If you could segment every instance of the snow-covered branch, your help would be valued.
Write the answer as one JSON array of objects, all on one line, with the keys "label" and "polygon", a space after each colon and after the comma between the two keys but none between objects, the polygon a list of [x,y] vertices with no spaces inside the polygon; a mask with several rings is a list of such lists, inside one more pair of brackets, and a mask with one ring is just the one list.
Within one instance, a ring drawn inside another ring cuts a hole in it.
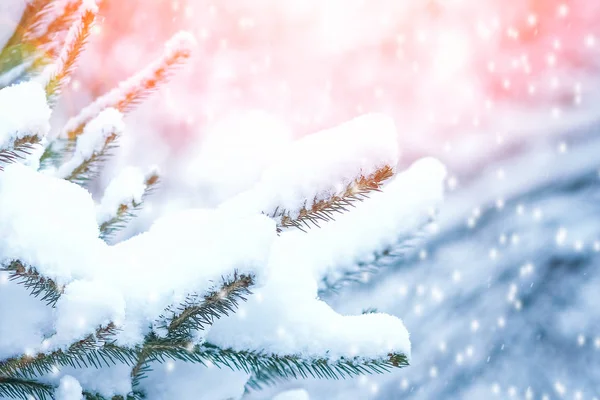
[{"label": "snow-covered branch", "polygon": [[123,113],[128,112],[168,80],[174,71],[179,67],[190,57],[194,42],[193,36],[186,32],[179,32],[166,45],[163,55],[140,72],[125,81],[121,82],[118,86],[83,109],[79,114],[68,121],[62,135],[72,140],[82,133],[84,126],[106,108],[112,107]]}]

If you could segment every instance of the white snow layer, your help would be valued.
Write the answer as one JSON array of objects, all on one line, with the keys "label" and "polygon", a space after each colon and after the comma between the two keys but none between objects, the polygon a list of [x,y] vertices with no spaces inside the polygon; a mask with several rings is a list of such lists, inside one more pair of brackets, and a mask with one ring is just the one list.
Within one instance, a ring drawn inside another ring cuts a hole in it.
[{"label": "white snow layer", "polygon": [[352,181],[361,175],[368,176],[384,165],[395,167],[398,161],[398,148],[395,124],[392,119],[382,114],[373,114],[364,115],[332,128],[317,132],[290,143],[287,147],[283,148],[277,158],[262,174],[261,178],[253,189],[238,196],[228,203],[227,207],[260,211],[270,214],[277,210],[287,210],[293,219],[306,202],[330,197],[331,192],[340,192]]},{"label": "white snow layer", "polygon": [[82,388],[80,384],[76,379],[69,375],[65,375],[60,381],[59,387],[56,392],[56,400],[79,400],[83,399]]},{"label": "white snow layer", "polygon": [[64,178],[68,176],[80,165],[85,161],[90,159],[94,153],[100,152],[105,145],[107,139],[112,135],[119,135],[123,133],[125,129],[122,113],[113,108],[107,108],[101,112],[85,126],[82,134],[78,137],[74,153],[71,159],[67,162],[61,165],[57,172],[57,176]]},{"label": "white snow layer", "polygon": [[28,136],[36,136],[41,139],[46,136],[50,128],[49,120],[51,111],[46,102],[46,97],[44,89],[41,85],[35,82],[26,82],[0,89],[0,150],[12,147],[12,143],[16,140]]},{"label": "white snow layer", "polygon": [[142,387],[148,395],[147,400],[165,400],[169,399],[186,400],[201,400],[240,399],[244,392],[244,387],[250,375],[241,371],[233,371],[228,368],[219,368],[212,365],[208,367],[198,364],[192,364],[180,361],[171,361],[163,364],[153,363],[151,371],[142,383]]},{"label": "white snow layer", "polygon": [[130,206],[132,202],[141,203],[146,187],[145,183],[146,179],[145,175],[139,168],[133,167],[125,167],[120,171],[116,177],[112,179],[105,191],[102,199],[100,203],[97,207],[97,221],[99,225],[109,220],[116,215],[120,205],[125,205]]},{"label": "white snow layer", "polygon": [[[34,342],[51,332],[47,314],[39,315],[39,320],[11,317],[22,325],[30,324],[22,340],[13,342],[0,338],[0,354],[10,354],[25,345],[33,351],[65,346],[112,321],[121,329],[116,340],[123,345],[137,345],[168,306],[182,302],[189,293],[205,293],[222,277],[235,272],[257,275],[254,293],[233,316],[219,320],[197,338],[227,348],[337,360],[341,358],[387,358],[390,351],[410,355],[409,335],[401,320],[383,313],[343,316],[317,297],[318,283],[328,272],[353,264],[386,247],[423,224],[441,200],[446,169],[434,159],[419,160],[350,212],[307,233],[289,229],[277,237],[274,221],[260,212],[278,205],[297,209],[305,198],[326,195],[335,185],[345,185],[359,175],[366,175],[383,165],[397,166],[396,133],[393,123],[386,116],[371,114],[294,142],[264,171],[255,187],[215,209],[190,209],[167,215],[155,221],[149,230],[111,247],[99,239],[97,208],[89,192],[76,185],[18,164],[9,165],[0,175],[0,265],[18,259],[64,286],[64,292],[52,313],[54,333],[42,346]],[[126,170],[107,192],[103,207],[129,198],[139,199],[143,191],[140,171]],[[146,381],[151,398],[183,398],[170,378]],[[174,367],[184,372],[171,375],[178,381],[180,376],[195,376],[186,383],[193,386],[212,374],[207,368],[174,363]],[[127,389],[127,375],[120,370],[106,369],[120,383],[114,387],[97,386],[98,390],[113,392]],[[224,395],[238,397],[248,376],[233,373],[231,379],[235,381]],[[68,370],[88,387],[87,372]],[[153,375],[170,375],[157,369]],[[239,199],[251,199],[248,205]]]},{"label": "white snow layer", "polygon": [[309,393],[302,389],[295,389],[293,390],[289,390],[278,394],[278,395],[274,396],[272,400],[310,400]]}]

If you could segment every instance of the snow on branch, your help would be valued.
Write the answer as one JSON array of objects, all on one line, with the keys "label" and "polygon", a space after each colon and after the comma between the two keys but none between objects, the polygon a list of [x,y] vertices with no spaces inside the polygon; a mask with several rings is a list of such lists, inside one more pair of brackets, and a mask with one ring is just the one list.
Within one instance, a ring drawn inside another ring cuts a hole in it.
[{"label": "snow on branch", "polygon": [[444,181],[446,176],[446,169],[437,159],[425,158],[417,161],[406,170],[398,174],[384,185],[380,192],[373,193],[370,198],[356,205],[352,212],[341,215],[334,221],[324,225],[310,237],[297,237],[299,241],[306,242],[307,250],[312,256],[311,264],[317,273],[334,286],[342,280],[358,266],[360,271],[372,267],[378,259],[404,255],[407,251],[401,247],[415,242],[416,237],[431,220],[443,198]]},{"label": "snow on branch", "polygon": [[0,376],[0,396],[10,398],[18,398],[27,399],[34,395],[34,398],[40,400],[49,400],[53,399],[54,387],[51,385],[33,380],[5,377]]},{"label": "snow on branch", "polygon": [[409,259],[416,256],[417,252],[418,246],[423,243],[427,235],[428,224],[417,232],[408,234],[403,236],[399,236],[396,243],[380,250],[374,250],[370,256],[362,258],[354,264],[342,265],[330,269],[323,277],[319,285],[319,297],[323,297],[331,293],[337,293],[345,286],[352,283],[364,283],[368,281],[371,276],[376,274],[383,268],[393,267],[395,265],[401,265]]},{"label": "snow on branch", "polygon": [[106,241],[110,241],[117,232],[125,227],[130,220],[135,217],[137,213],[142,207],[145,199],[155,190],[159,183],[159,176],[157,168],[152,168],[145,176],[138,168],[128,167],[122,170],[116,177],[112,179],[105,191],[102,199],[97,208],[97,220],[100,227],[100,237]]},{"label": "snow on branch", "polygon": [[64,45],[56,61],[53,65],[49,66],[44,78],[46,94],[51,103],[60,93],[61,88],[67,84],[74,70],[76,63],[86,44],[97,13],[97,7],[94,2],[84,2],[80,11],[80,19],[72,25],[68,32]]},{"label": "snow on branch", "polygon": [[80,384],[76,379],[69,375],[65,375],[60,381],[59,387],[57,388],[55,396],[57,400],[81,400],[82,398],[83,390]]},{"label": "snow on branch", "polygon": [[49,120],[51,111],[46,102],[44,90],[39,84],[32,82],[27,82],[0,89],[0,171],[3,164],[8,164],[24,157],[30,153],[34,145],[40,142],[46,135],[50,129]]},{"label": "snow on branch", "polygon": [[116,147],[116,141],[120,135],[124,132],[125,127],[122,113],[113,108],[106,108],[85,126],[83,134],[78,137],[76,142],[74,151],[71,159],[60,166],[57,172],[57,176],[76,183],[82,184],[97,176],[100,171],[100,166],[109,154],[112,149]]},{"label": "snow on branch", "polygon": [[195,42],[193,36],[186,32],[179,32],[166,45],[163,55],[140,72],[123,82],[106,94],[100,97],[82,110],[79,114],[68,121],[63,132],[68,139],[73,140],[82,133],[84,125],[106,108],[113,107],[123,113],[128,112],[156,90],[160,85],[166,83],[175,69],[185,62],[191,56],[191,52]]},{"label": "snow on branch", "polygon": [[35,50],[35,46],[31,45],[31,41],[29,38],[39,21],[43,19],[54,2],[50,0],[31,0],[26,3],[20,20],[17,24],[12,35],[5,44],[0,53],[0,87],[8,86],[26,70],[21,68],[25,62],[25,58],[29,57]]},{"label": "snow on branch", "polygon": [[0,266],[0,271],[9,272],[9,280],[14,281],[22,285],[31,292],[34,297],[40,297],[47,305],[54,306],[63,292],[64,287],[57,284],[52,280],[44,277],[37,272],[34,267],[26,267],[21,261],[14,261],[4,267]]},{"label": "snow on branch", "polygon": [[361,175],[350,183],[339,193],[332,193],[329,198],[319,200],[315,197],[314,201],[310,205],[306,205],[300,210],[295,218],[290,217],[289,212],[283,211],[280,213],[277,209],[271,216],[273,217],[281,215],[279,227],[289,227],[293,226],[304,231],[303,224],[308,228],[312,227],[307,222],[311,222],[314,226],[319,227],[319,222],[335,221],[335,214],[340,214],[344,212],[348,212],[350,207],[355,207],[355,203],[364,200],[369,197],[370,192],[379,190],[383,183],[388,179],[394,175],[391,166],[385,165],[367,177]]},{"label": "snow on branch", "polygon": [[81,271],[91,267],[92,259],[101,251],[104,244],[98,237],[99,232],[95,219],[95,206],[90,193],[74,184],[39,173],[18,163],[7,166],[0,176],[0,229],[9,240],[0,241],[0,265],[6,265],[18,259],[25,265],[34,266],[38,273],[53,280],[59,285],[69,282]]},{"label": "snow on branch", "polygon": [[68,346],[65,350],[59,349],[48,352],[42,352],[31,355],[26,354],[19,357],[11,358],[0,362],[0,374],[11,377],[28,379],[53,372],[58,366],[70,366],[78,368],[96,367],[94,368],[109,367],[117,363],[133,364],[135,355],[133,351],[116,346],[110,339],[115,333],[115,327],[112,323],[105,326],[99,327],[94,332]]},{"label": "snow on branch", "polygon": [[236,350],[259,350],[274,354],[302,354],[303,358],[314,359],[326,358],[332,362],[360,355],[366,359],[380,360],[388,354],[410,355],[410,345],[407,332],[400,320],[392,316],[379,313],[350,316],[339,315],[325,303],[317,298],[318,282],[323,276],[371,258],[374,252],[383,251],[402,237],[420,227],[430,219],[433,211],[442,199],[445,174],[445,168],[434,159],[424,159],[416,162],[407,170],[399,174],[369,198],[357,204],[350,212],[339,215],[336,220],[322,223],[321,228],[305,233],[297,231],[284,231],[274,244],[269,261],[269,280],[265,285],[255,290],[255,295],[249,298],[242,311],[231,318],[216,321],[208,335],[207,340],[222,348],[230,347]]},{"label": "snow on branch", "polygon": [[[22,36],[24,41],[33,42],[35,41],[45,43],[48,37],[57,33],[58,31],[68,29],[77,17],[77,13],[84,2],[91,8],[95,6],[95,1],[91,0],[55,0],[51,1],[45,0],[36,0],[31,3],[37,5],[36,10],[31,10],[32,14],[31,20],[27,24],[27,28]],[[44,6],[40,7],[41,3]]]},{"label": "snow on branch", "polygon": [[58,55],[62,47],[68,30],[79,16],[78,12],[81,7],[91,9],[96,6],[94,0],[33,0],[28,3],[19,23],[19,27],[14,33],[0,54],[0,73],[9,73],[1,79],[10,82],[33,75],[52,62]]},{"label": "snow on branch", "polygon": [[381,114],[367,114],[335,127],[309,135],[291,143],[288,147],[283,149],[277,160],[265,170],[256,186],[251,190],[240,195],[221,206],[232,210],[250,210],[268,215],[277,220],[280,226],[308,226],[307,221],[314,223],[333,219],[334,213],[364,197],[370,192],[378,189],[383,182],[391,176],[398,160],[398,148],[395,125],[393,119]]},{"label": "snow on branch", "polygon": [[[190,293],[209,293],[213,282],[236,270],[243,276],[255,275],[259,281],[267,261],[270,244],[276,236],[274,223],[266,217],[258,215],[242,218],[211,210],[190,210],[162,218],[156,222],[148,232],[111,247],[107,246],[98,237],[94,203],[87,191],[69,182],[36,172],[19,164],[11,164],[0,176],[0,229],[10,239],[0,242],[0,265],[6,265],[17,259],[25,265],[34,265],[38,273],[65,287],[56,305],[56,333],[49,341],[50,348],[61,348],[82,338],[96,327],[115,322],[121,329],[116,337],[125,344],[134,345],[141,342],[148,329],[145,321],[157,319],[169,305],[182,303]],[[86,315],[85,324],[81,323],[80,315]],[[169,268],[171,272],[165,275],[165,268]],[[39,199],[45,199],[41,208]]]},{"label": "snow on branch", "polygon": [[239,370],[249,373],[259,373],[281,378],[297,378],[342,379],[359,375],[387,372],[393,368],[408,366],[407,357],[401,354],[387,354],[378,359],[367,359],[359,356],[343,358],[333,361],[326,358],[314,358],[310,359],[296,354],[271,354],[264,352],[223,348],[207,342],[200,345],[191,345],[186,342],[177,343],[154,337],[147,342],[146,346],[153,355],[148,361],[180,360],[205,365],[212,365],[233,370]]},{"label": "snow on branch", "polygon": [[166,337],[176,340],[191,340],[196,331],[203,330],[217,319],[235,312],[240,301],[247,301],[247,296],[251,294],[249,288],[254,285],[255,278],[251,275],[239,275],[235,273],[231,278],[225,279],[218,289],[213,290],[202,296],[196,294],[188,296],[184,302],[176,307],[169,307],[165,316],[161,316],[160,320],[164,321],[162,325],[157,326],[158,331],[166,331]]}]

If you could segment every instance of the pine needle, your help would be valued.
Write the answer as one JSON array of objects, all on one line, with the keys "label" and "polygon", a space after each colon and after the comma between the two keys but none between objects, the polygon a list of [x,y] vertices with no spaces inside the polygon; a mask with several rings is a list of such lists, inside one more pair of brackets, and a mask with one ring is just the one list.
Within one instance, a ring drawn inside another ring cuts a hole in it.
[{"label": "pine needle", "polygon": [[292,217],[290,211],[285,209],[281,210],[278,209],[270,216],[278,219],[278,230],[289,227],[295,227],[303,231],[313,226],[318,227],[320,223],[334,220],[335,214],[348,211],[350,207],[354,207],[354,203],[368,198],[369,194],[374,191],[379,191],[384,182],[388,179],[392,177],[394,173],[392,167],[387,165],[380,168],[372,174],[368,176],[361,176],[348,184],[343,192],[333,195],[327,199],[321,200],[314,199],[311,205],[305,205],[297,214],[297,216]]},{"label": "pine needle", "polygon": [[87,42],[93,24],[96,16],[94,11],[88,8],[83,11],[79,21],[72,26],[68,34],[63,48],[58,58],[56,63],[53,67],[54,71],[45,87],[47,96],[49,102],[53,102],[60,92],[61,88],[67,83],[74,71],[76,62],[81,54]]},{"label": "pine needle", "polygon": [[48,384],[38,382],[29,380],[0,376],[0,397],[27,399],[33,398],[37,400],[50,400],[54,399],[54,387]]},{"label": "pine needle", "polygon": [[344,287],[353,283],[363,283],[382,269],[398,265],[410,258],[415,256],[416,250],[423,240],[425,236],[424,228],[415,233],[398,238],[395,244],[380,251],[374,251],[369,261],[358,261],[351,269],[341,270],[341,274],[325,276],[322,281],[318,294],[323,297],[331,293],[337,293]]},{"label": "pine needle", "polygon": [[[33,26],[45,15],[45,12],[52,0],[33,0],[27,2],[20,20],[12,35],[8,40],[0,53],[0,76],[15,68],[24,61],[25,56],[31,53],[35,46],[29,45],[26,37],[31,31]],[[12,82],[6,82],[7,85]]]},{"label": "pine needle", "polygon": [[100,232],[100,238],[107,242],[111,240],[115,233],[125,228],[130,221],[137,216],[137,214],[141,209],[145,201],[156,189],[160,181],[158,173],[152,173],[145,181],[145,188],[140,203],[134,200],[127,204],[120,204],[113,217],[101,224],[99,228]]},{"label": "pine needle", "polygon": [[[214,365],[220,368],[227,368],[260,375],[263,379],[263,383],[292,378],[343,379],[366,374],[383,373],[388,372],[392,369],[408,366],[408,358],[402,353],[390,353],[385,357],[374,359],[367,359],[359,357],[330,360],[326,358],[317,358],[309,359],[296,355],[281,355],[249,350],[223,349],[209,343],[194,346],[188,342],[177,342],[172,340],[159,338],[152,334],[147,340],[144,346],[147,355],[145,372],[149,371],[148,363],[153,362],[163,363],[169,360],[177,360],[205,365]],[[260,382],[248,383],[257,388],[261,386]]]},{"label": "pine needle", "polygon": [[110,154],[111,150],[117,147],[116,141],[118,137],[117,133],[112,133],[107,137],[103,146],[99,151],[93,152],[91,156],[76,167],[63,179],[82,185],[97,177],[100,172],[100,166]]},{"label": "pine needle", "polygon": [[65,4],[57,15],[56,4],[50,0],[33,0],[28,2],[17,28],[0,53],[0,74],[13,70],[20,65],[26,65],[18,75],[14,75],[7,84],[40,71],[45,66],[52,62],[56,57],[63,44],[64,32],[68,30],[75,20],[82,2],[81,0],[73,0]]},{"label": "pine needle", "polygon": [[115,88],[106,94],[100,97],[84,109],[75,117],[70,119],[65,126],[63,136],[72,141],[83,132],[84,125],[106,108],[112,107],[123,113],[129,112],[150,95],[156,91],[158,87],[167,82],[175,70],[190,58],[193,40],[186,33],[180,33],[170,40],[162,57],[153,62],[140,72],[121,83]]},{"label": "pine needle", "polygon": [[121,363],[131,365],[135,364],[135,351],[119,347],[109,340],[116,331],[115,325],[111,323],[106,326],[100,327],[92,334],[72,344],[65,350],[59,349],[49,353],[40,353],[33,355],[25,355],[0,361],[0,376],[28,379],[50,373],[58,367],[67,366],[74,368],[96,368],[109,367]]},{"label": "pine needle", "polygon": [[9,148],[0,150],[0,171],[4,170],[2,164],[8,164],[16,162],[23,159],[28,155],[30,155],[34,147],[34,145],[40,143],[40,138],[37,136],[29,135],[19,139],[15,140]]},{"label": "pine needle", "polygon": [[246,296],[251,294],[249,287],[255,284],[253,276],[234,274],[232,278],[224,279],[222,285],[203,296],[193,295],[188,297],[185,302],[176,309],[169,308],[167,312],[171,314],[164,326],[168,332],[167,337],[177,340],[190,339],[194,331],[205,329],[206,326],[210,325],[217,319],[235,312],[238,306],[238,301],[246,301]]},{"label": "pine needle", "polygon": [[9,272],[9,280],[14,281],[19,284],[22,284],[35,297],[41,297],[41,300],[46,302],[47,305],[54,307],[56,303],[62,294],[64,288],[53,281],[40,275],[34,268],[29,268],[19,261],[14,261],[5,267],[0,267],[0,271]]},{"label": "pine needle", "polygon": [[203,330],[217,319],[235,312],[240,301],[246,301],[246,296],[251,294],[249,289],[254,283],[254,276],[240,275],[235,271],[231,278],[223,278],[223,284],[203,296],[196,295],[188,296],[185,302],[176,307],[171,307],[159,318],[162,322],[158,325],[158,329],[167,332],[166,339],[161,339],[153,334],[147,338],[145,343],[138,352],[138,360],[131,373],[134,388],[136,387],[150,369],[148,364],[154,359],[156,343],[189,343],[195,331]]}]

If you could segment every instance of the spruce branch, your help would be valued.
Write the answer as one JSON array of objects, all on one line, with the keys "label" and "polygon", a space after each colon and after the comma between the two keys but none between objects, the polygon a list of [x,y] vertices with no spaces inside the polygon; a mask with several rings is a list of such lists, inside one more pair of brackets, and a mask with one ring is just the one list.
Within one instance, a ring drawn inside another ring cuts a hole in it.
[{"label": "spruce branch", "polygon": [[9,164],[25,158],[26,156],[31,154],[31,152],[36,144],[40,142],[39,136],[33,135],[28,135],[16,140],[9,147],[4,149],[0,149],[0,171],[4,170],[2,164]]},{"label": "spruce branch", "polygon": [[68,33],[63,47],[55,64],[51,67],[53,71],[45,87],[48,100],[52,104],[62,89],[68,81],[74,70],[76,62],[81,54],[88,40],[90,32],[96,16],[94,9],[86,8],[77,22],[72,25]]},{"label": "spruce branch", "polygon": [[23,35],[23,40],[32,42],[37,41],[38,44],[45,44],[51,42],[51,37],[55,36],[61,32],[69,29],[77,18],[77,14],[84,0],[63,0],[61,1],[42,1],[47,4],[33,17]]},{"label": "spruce branch", "polygon": [[354,203],[368,198],[369,194],[374,191],[379,191],[384,182],[393,176],[394,172],[391,166],[385,165],[373,173],[367,176],[360,176],[347,185],[343,191],[339,193],[335,193],[326,199],[319,199],[315,197],[310,205],[306,203],[294,216],[289,210],[281,209],[276,209],[270,216],[277,219],[278,223],[278,230],[289,227],[295,227],[303,231],[307,228],[312,228],[309,222],[316,227],[319,227],[319,223],[335,220],[335,214],[349,211],[349,207],[355,207]]},{"label": "spruce branch", "polygon": [[323,286],[319,291],[319,296],[324,296],[328,293],[336,293],[346,285],[354,283],[364,283],[366,277],[373,275],[382,269],[397,265],[415,255],[415,251],[425,236],[425,229],[421,230],[413,234],[398,239],[396,244],[387,247],[381,251],[374,252],[371,258],[367,261],[358,261],[352,268],[344,270],[338,275],[325,276],[321,283]]},{"label": "spruce branch", "polygon": [[69,366],[75,368],[93,368],[109,367],[118,363],[133,365],[135,361],[135,351],[117,346],[110,338],[117,331],[113,323],[100,327],[92,334],[72,344],[65,350],[60,349],[47,353],[39,353],[31,356],[25,355],[0,361],[0,376],[20,378],[33,378],[51,372],[60,366]]},{"label": "spruce branch", "polygon": [[240,301],[246,301],[246,296],[251,294],[249,288],[254,285],[254,276],[250,275],[238,275],[236,271],[233,276],[227,279],[224,278],[220,287],[203,296],[193,295],[189,296],[184,303],[175,308],[171,308],[167,309],[167,313],[172,315],[168,317],[161,316],[161,320],[165,320],[165,324],[160,327],[167,330],[167,338],[175,340],[191,340],[194,331],[200,330],[204,330],[206,326],[210,325],[217,319],[235,312]]},{"label": "spruce branch", "polygon": [[53,386],[35,381],[30,380],[7,377],[0,376],[0,396],[2,397],[23,399],[50,400],[54,399],[54,392],[55,388]]},{"label": "spruce branch", "polygon": [[[6,85],[24,76],[33,74],[41,70],[41,68],[51,63],[62,47],[63,32],[68,30],[76,19],[83,0],[74,0],[67,2],[57,15],[56,3],[49,0],[33,0],[28,3],[17,28],[0,54],[0,70],[2,74],[12,71],[19,72],[14,74],[10,72],[11,78]],[[22,65],[26,67],[22,69],[16,69]]]},{"label": "spruce branch", "polygon": [[[389,373],[393,368],[400,368],[408,366],[408,359],[404,354],[390,353],[385,358],[377,359],[345,358],[335,361],[330,361],[324,358],[308,360],[295,356],[266,355],[250,352],[246,355],[252,360],[254,368],[259,370],[248,371],[253,373],[246,386],[247,390],[257,390],[284,380],[303,378],[332,379],[336,380],[350,378],[361,375]],[[229,357],[229,354],[223,356]]]},{"label": "spruce branch", "polygon": [[137,74],[122,82],[115,88],[86,107],[75,117],[68,121],[64,129],[63,136],[72,141],[83,132],[84,125],[106,108],[112,107],[123,113],[129,112],[150,95],[155,92],[160,85],[166,83],[176,69],[188,60],[191,55],[193,40],[190,35],[182,32],[174,36],[167,44],[163,56],[152,63]]},{"label": "spruce branch", "polygon": [[118,135],[115,131],[107,136],[101,149],[93,152],[89,158],[85,159],[70,172],[64,179],[78,184],[83,186],[83,185],[97,177],[101,170],[101,166],[111,154],[112,150],[118,147],[117,141]]},{"label": "spruce branch", "polygon": [[64,47],[64,32],[69,30],[77,19],[82,4],[82,0],[71,0],[65,4],[58,15],[56,15],[56,8],[52,3],[41,12],[32,27],[25,34],[24,41],[31,44],[37,50],[31,55],[32,61],[31,66],[28,67],[27,72],[31,74],[37,72],[57,58],[59,51]]},{"label": "spruce branch", "polygon": [[147,197],[151,195],[156,189],[160,181],[159,175],[156,173],[152,173],[144,180],[145,188],[140,203],[133,200],[129,203],[125,204],[120,204],[113,217],[100,224],[100,238],[107,242],[111,240],[115,233],[125,228],[128,222],[135,218],[137,214],[141,209]]},{"label": "spruce branch", "polygon": [[134,388],[135,388],[150,370],[149,362],[156,360],[157,351],[170,343],[176,346],[183,345],[189,349],[194,331],[203,330],[217,319],[235,312],[240,301],[246,301],[246,297],[251,293],[249,289],[254,283],[254,275],[240,275],[236,271],[230,278],[224,278],[221,285],[203,296],[194,295],[188,296],[185,302],[177,307],[170,307],[165,312],[168,316],[162,315],[160,319],[162,323],[157,327],[162,330],[166,330],[167,334],[165,338],[159,338],[154,332],[148,336],[144,344],[138,351],[138,359],[131,373]]},{"label": "spruce branch", "polygon": [[65,154],[64,148],[66,148],[67,140],[60,138],[56,138],[48,144],[40,158],[40,170],[44,170],[54,165],[54,166],[58,165],[63,158]]},{"label": "spruce branch", "polygon": [[327,379],[343,379],[359,375],[389,372],[393,368],[400,368],[408,365],[408,360],[405,354],[391,353],[384,357],[376,359],[367,359],[359,357],[349,358],[343,358],[334,361],[323,358],[306,359],[296,355],[286,355],[270,354],[258,351],[244,350],[223,349],[209,343],[194,346],[188,341],[179,342],[164,338],[150,337],[144,346],[148,355],[145,363],[156,362],[163,363],[168,360],[189,362],[227,368],[261,376],[264,381],[272,382],[282,379],[312,378]]},{"label": "spruce branch", "polygon": [[25,266],[22,262],[17,260],[12,262],[4,267],[0,267],[0,271],[9,272],[9,280],[14,281],[19,284],[22,284],[35,297],[41,297],[41,300],[46,302],[47,305],[54,307],[63,292],[63,287],[57,284],[52,280],[42,276],[33,268]]},{"label": "spruce branch", "polygon": [[[0,53],[0,75],[4,75],[15,68],[23,62],[27,55],[32,53],[34,46],[30,44],[25,38],[30,31],[44,15],[44,11],[52,0],[32,0],[27,3],[19,21],[12,35],[5,44]],[[10,81],[5,84],[10,85]]]}]

